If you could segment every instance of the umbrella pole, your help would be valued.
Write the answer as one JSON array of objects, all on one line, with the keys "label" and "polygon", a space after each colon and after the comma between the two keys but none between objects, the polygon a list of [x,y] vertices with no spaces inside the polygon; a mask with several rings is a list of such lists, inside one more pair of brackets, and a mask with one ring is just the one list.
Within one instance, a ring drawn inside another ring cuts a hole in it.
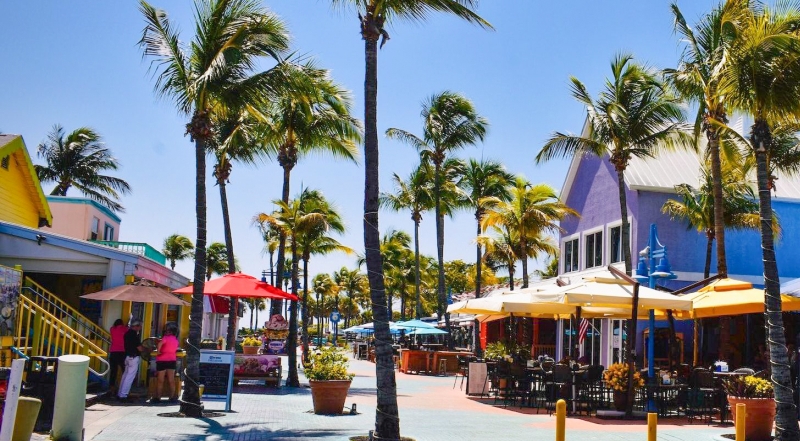
[{"label": "umbrella pole", "polygon": [[634,375],[636,367],[635,363],[636,353],[636,342],[639,295],[639,282],[633,284],[633,299],[630,330],[627,336],[628,375],[627,384],[627,396],[626,417],[631,417],[632,413],[635,396],[634,391]]},{"label": "umbrella pole", "polygon": [[693,325],[693,367],[698,365],[699,352],[700,340],[700,326],[701,322],[699,319],[695,319]]}]

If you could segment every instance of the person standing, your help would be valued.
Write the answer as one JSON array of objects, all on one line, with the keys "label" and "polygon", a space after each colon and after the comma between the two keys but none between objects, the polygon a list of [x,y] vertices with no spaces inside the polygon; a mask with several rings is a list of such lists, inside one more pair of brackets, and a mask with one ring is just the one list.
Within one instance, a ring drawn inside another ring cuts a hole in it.
[{"label": "person standing", "polygon": [[156,404],[160,402],[165,378],[167,379],[170,402],[176,402],[177,398],[175,388],[175,374],[177,359],[177,351],[179,344],[177,337],[177,327],[171,323],[164,329],[164,335],[157,345],[157,349],[158,353],[156,357],[157,379],[156,392],[149,402],[151,404]]},{"label": "person standing", "polygon": [[117,319],[110,329],[110,334],[109,361],[110,371],[109,382],[111,390],[118,391],[117,380],[118,371],[120,368],[124,369],[125,358],[124,335],[130,329],[123,323],[122,319]]},{"label": "person standing", "polygon": [[138,320],[134,320],[131,324],[130,328],[124,335],[125,362],[124,363],[125,367],[123,375],[121,379],[119,391],[117,396],[120,401],[129,401],[128,396],[133,383],[138,372],[141,360],[140,355],[143,349],[140,338],[140,334],[142,323]]}]

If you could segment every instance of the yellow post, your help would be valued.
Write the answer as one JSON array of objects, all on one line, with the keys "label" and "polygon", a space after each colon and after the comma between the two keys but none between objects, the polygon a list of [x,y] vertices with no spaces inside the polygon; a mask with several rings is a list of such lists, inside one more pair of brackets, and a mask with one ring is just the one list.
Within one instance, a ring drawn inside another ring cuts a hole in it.
[{"label": "yellow post", "polygon": [[189,302],[189,306],[181,306],[179,316],[179,342],[181,343],[181,347],[183,347],[184,343],[188,337],[191,307],[191,294],[181,295],[182,300]]},{"label": "yellow post", "polygon": [[561,399],[556,402],[556,441],[565,441],[565,432],[566,410],[566,400]]},{"label": "yellow post", "polygon": [[648,413],[647,419],[648,427],[648,441],[656,441],[657,437],[657,413]]},{"label": "yellow post", "polygon": [[[153,323],[153,303],[145,303],[141,332],[141,340],[143,341],[151,336],[151,330]],[[139,377],[142,382],[146,382],[149,374],[147,362],[143,362],[139,370]]]},{"label": "yellow post", "polygon": [[132,303],[133,302],[127,301],[123,301],[122,303],[121,318],[126,325],[127,325],[131,317]]},{"label": "yellow post", "polygon": [[743,403],[739,403],[736,405],[735,428],[735,441],[745,441],[745,423],[746,405]]}]

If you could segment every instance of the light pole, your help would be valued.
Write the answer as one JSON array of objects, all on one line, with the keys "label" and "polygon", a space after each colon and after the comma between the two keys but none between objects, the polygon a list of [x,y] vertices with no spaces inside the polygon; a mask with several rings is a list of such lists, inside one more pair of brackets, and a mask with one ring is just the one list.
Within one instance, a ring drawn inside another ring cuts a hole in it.
[{"label": "light pole", "polygon": [[[649,238],[647,247],[639,252],[639,261],[633,278],[642,281],[647,281],[649,288],[654,289],[658,279],[676,279],[677,277],[671,270],[667,257],[667,250],[665,246],[659,242],[657,235],[657,229],[656,224],[651,224]],[[651,382],[655,380],[655,365],[654,360],[655,336],[655,313],[653,309],[649,309],[649,335],[647,351],[648,367],[648,375]],[[649,408],[654,409],[653,401],[649,399]],[[658,258],[658,264],[655,263]]]}]

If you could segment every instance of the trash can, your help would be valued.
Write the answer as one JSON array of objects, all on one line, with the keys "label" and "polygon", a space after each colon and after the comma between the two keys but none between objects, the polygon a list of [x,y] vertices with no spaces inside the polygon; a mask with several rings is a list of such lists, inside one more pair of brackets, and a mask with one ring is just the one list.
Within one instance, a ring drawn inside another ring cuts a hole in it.
[{"label": "trash can", "polygon": [[22,387],[21,396],[25,396],[39,399],[42,404],[36,421],[35,432],[45,432],[51,429],[52,424],[55,400],[55,395],[58,361],[58,357],[43,357],[35,356],[26,361],[25,380]]}]

